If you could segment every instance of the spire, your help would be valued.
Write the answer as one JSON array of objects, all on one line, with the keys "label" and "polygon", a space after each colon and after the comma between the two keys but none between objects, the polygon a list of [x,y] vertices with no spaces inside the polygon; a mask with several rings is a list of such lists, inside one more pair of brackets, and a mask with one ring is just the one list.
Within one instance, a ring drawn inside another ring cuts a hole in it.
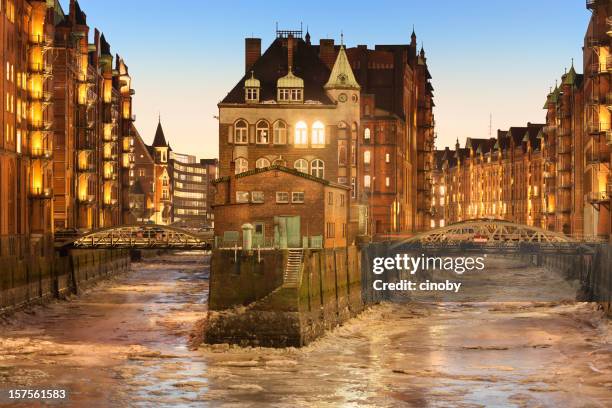
[{"label": "spire", "polygon": [[347,57],[344,45],[341,45],[339,52],[333,67],[328,81],[323,88],[328,89],[355,89],[359,90],[360,86],[356,80]]},{"label": "spire", "polygon": [[425,57],[424,44],[422,43],[420,51],[420,55],[423,59]]},{"label": "spire", "polygon": [[159,115],[159,120],[157,128],[152,146],[155,147],[168,147],[168,144],[165,138],[165,137],[161,123],[161,118]]},{"label": "spire", "polygon": [[306,30],[305,40],[306,44],[310,45],[311,43],[311,35],[310,37],[308,26],[307,27],[307,32]]},{"label": "spire", "polygon": [[577,75],[574,66],[573,61],[573,57],[572,59],[572,63],[570,69],[566,74],[563,81],[563,85],[574,85],[576,78]]},{"label": "spire", "polygon": [[416,43],[417,37],[415,33],[415,29],[413,24],[413,28],[411,36],[411,45],[415,46],[416,48]]}]

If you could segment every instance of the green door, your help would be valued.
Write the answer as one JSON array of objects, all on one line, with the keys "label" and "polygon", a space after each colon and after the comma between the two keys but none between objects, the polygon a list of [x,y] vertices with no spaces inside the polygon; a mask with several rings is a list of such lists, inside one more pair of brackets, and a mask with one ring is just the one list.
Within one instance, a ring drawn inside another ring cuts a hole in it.
[{"label": "green door", "polygon": [[275,246],[282,249],[287,248],[297,248],[301,247],[300,216],[275,216],[275,227],[274,232]]}]

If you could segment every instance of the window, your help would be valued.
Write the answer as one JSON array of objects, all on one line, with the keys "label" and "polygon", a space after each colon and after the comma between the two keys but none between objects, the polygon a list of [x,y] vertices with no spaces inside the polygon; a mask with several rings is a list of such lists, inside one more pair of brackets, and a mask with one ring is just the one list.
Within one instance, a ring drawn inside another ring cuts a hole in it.
[{"label": "window", "polygon": [[169,199],[168,189],[167,191],[167,189],[163,189],[162,192],[162,199],[165,200]]},{"label": "window", "polygon": [[276,202],[279,203],[288,203],[289,201],[289,193],[287,192],[276,192]]},{"label": "window", "polygon": [[433,218],[430,222],[430,226],[431,228],[435,228],[435,221]]},{"label": "window", "polygon": [[236,202],[239,203],[248,203],[249,201],[249,192],[243,191],[237,191],[236,194]]},{"label": "window", "polygon": [[340,206],[343,207],[345,206],[345,196],[344,194],[340,194]]},{"label": "window", "polygon": [[365,150],[367,151],[364,151],[364,163],[365,165],[369,165],[371,160],[371,154],[369,150]]},{"label": "window", "polygon": [[324,163],[321,159],[316,159],[311,162],[311,172],[310,174],[316,177],[323,178],[324,178]]},{"label": "window", "polygon": [[287,125],[282,121],[278,121],[274,124],[273,128],[274,136],[273,143],[276,144],[286,144],[287,140],[286,136],[287,132]]},{"label": "window", "polygon": [[294,168],[300,172],[304,173],[308,173],[308,162],[304,159],[297,159],[294,164]]},{"label": "window", "polygon": [[162,185],[164,186],[168,186],[168,180],[169,179],[165,178],[163,179],[162,180]]},{"label": "window", "polygon": [[338,177],[338,183],[341,184],[347,184],[347,177]]},{"label": "window", "polygon": [[326,234],[327,238],[334,238],[335,236],[335,223],[328,222],[326,225]]},{"label": "window", "polygon": [[344,144],[340,144],[341,142],[344,143],[344,141],[339,141],[338,152],[338,163],[341,167],[346,165],[346,158],[347,152],[346,147]]},{"label": "window", "polygon": [[259,89],[257,88],[246,88],[246,100],[249,101],[258,101],[259,99]]},{"label": "window", "polygon": [[333,205],[333,192],[328,192],[328,205]]},{"label": "window", "polygon": [[364,187],[366,188],[370,188],[371,183],[371,179],[370,175],[365,175],[364,178]]},{"label": "window", "polygon": [[290,98],[290,90],[288,89],[279,89],[278,92],[278,97],[279,101],[288,101]]},{"label": "window", "polygon": [[385,155],[385,161],[386,163],[390,163],[390,155],[391,154],[387,153]]},{"label": "window", "polygon": [[286,161],[280,158],[279,159],[275,159],[273,162],[273,165],[286,167]]},{"label": "window", "polygon": [[324,145],[325,143],[325,133],[324,126],[320,121],[316,121],[313,125],[312,130],[312,144],[315,145]]},{"label": "window", "polygon": [[269,142],[269,126],[267,122],[262,120],[257,123],[256,128],[256,143],[259,144],[268,144]]},{"label": "window", "polygon": [[345,238],[346,238],[347,234],[347,227],[346,223],[343,223],[342,226],[342,237]]},{"label": "window", "polygon": [[351,196],[352,198],[356,198],[357,194],[357,188],[356,179],[355,177],[351,177]]},{"label": "window", "polygon": [[304,203],[304,192],[292,192],[292,203]]},{"label": "window", "polygon": [[295,135],[294,144],[300,144],[304,145],[308,143],[307,132],[307,126],[305,122],[301,121],[296,124],[295,129]]},{"label": "window", "polygon": [[442,218],[439,222],[439,226],[442,227],[446,226],[445,225],[445,220],[443,219]]},{"label": "window", "polygon": [[302,99],[302,89],[291,89],[291,100],[294,101],[301,101]]},{"label": "window", "polygon": [[364,131],[364,141],[367,143],[369,143],[371,138],[371,133],[370,129],[366,127]]},{"label": "window", "polygon": [[263,203],[264,201],[264,192],[262,191],[255,191],[251,192],[251,201],[254,203]]},{"label": "window", "polygon": [[254,166],[258,169],[268,167],[270,166],[270,161],[266,158],[258,158],[256,162],[256,166]]},{"label": "window", "polygon": [[238,158],[235,162],[235,174],[239,174],[248,171],[248,162],[246,159],[242,158]]},{"label": "window", "polygon": [[247,123],[243,120],[236,121],[234,133],[235,137],[234,138],[234,142],[240,144],[247,144],[248,142],[248,127]]}]

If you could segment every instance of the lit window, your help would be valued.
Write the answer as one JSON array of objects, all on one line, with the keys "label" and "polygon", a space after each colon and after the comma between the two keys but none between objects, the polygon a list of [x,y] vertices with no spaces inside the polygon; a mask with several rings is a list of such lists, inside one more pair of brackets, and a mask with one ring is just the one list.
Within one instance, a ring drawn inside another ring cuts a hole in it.
[{"label": "lit window", "polygon": [[267,122],[262,120],[257,123],[256,130],[256,143],[259,144],[268,144],[269,142],[269,126]]},{"label": "lit window", "polygon": [[304,192],[292,192],[292,203],[304,203]]},{"label": "lit window", "polygon": [[288,203],[289,201],[289,193],[287,192],[276,192],[276,202],[279,203]]},{"label": "lit window", "polygon": [[431,228],[435,228],[435,220],[432,219],[430,222],[430,226]]},{"label": "lit window", "polygon": [[390,163],[390,155],[391,154],[387,153],[385,155],[385,161],[386,163]]},{"label": "lit window", "polygon": [[249,192],[241,191],[237,191],[236,194],[236,202],[239,203],[248,203],[249,201]]},{"label": "lit window", "polygon": [[369,142],[371,137],[371,132],[369,128],[365,128],[364,133],[364,140],[367,142]]},{"label": "lit window", "polygon": [[297,145],[301,144],[304,145],[308,143],[307,132],[307,126],[305,122],[301,121],[296,124],[295,129],[295,136],[294,143]]},{"label": "lit window", "polygon": [[351,196],[352,198],[356,198],[357,194],[357,188],[356,179],[355,177],[351,177]]},{"label": "lit window", "polygon": [[311,162],[311,175],[316,176],[314,177],[324,178],[324,163],[321,159],[316,159]]},{"label": "lit window", "polygon": [[371,155],[370,151],[366,150],[364,153],[364,164],[369,165],[371,160]]},{"label": "lit window", "polygon": [[385,186],[388,187],[390,186],[390,177],[386,177],[385,180]]},{"label": "lit window", "polygon": [[274,137],[274,141],[273,139],[274,144],[286,144],[286,140],[287,140],[286,136],[287,132],[287,127],[285,123],[281,121],[277,121],[274,125],[273,127]]},{"label": "lit window", "polygon": [[371,183],[371,179],[370,175],[365,175],[364,178],[364,187],[366,188],[370,188]]},{"label": "lit window", "polygon": [[234,139],[235,143],[244,144],[248,143],[248,130],[247,123],[243,120],[239,120],[235,125],[235,132],[234,130],[235,137]]},{"label": "lit window", "polygon": [[294,168],[298,171],[304,173],[308,173],[308,162],[304,159],[297,159],[294,164]]},{"label": "lit window", "polygon": [[316,121],[313,125],[312,132],[312,144],[317,145],[324,145],[325,143],[325,133],[324,126],[320,121]]},{"label": "lit window", "polygon": [[258,169],[268,167],[270,166],[270,161],[266,158],[258,158],[256,162],[256,166],[254,166]]},{"label": "lit window", "polygon": [[248,171],[248,162],[246,159],[242,158],[238,158],[235,162],[235,174],[239,174]]},{"label": "lit window", "polygon": [[264,192],[262,191],[255,191],[251,192],[251,201],[254,203],[263,203],[264,201]]},{"label": "lit window", "polygon": [[445,220],[443,219],[442,218],[439,222],[439,226],[442,227],[446,226],[445,225]]}]

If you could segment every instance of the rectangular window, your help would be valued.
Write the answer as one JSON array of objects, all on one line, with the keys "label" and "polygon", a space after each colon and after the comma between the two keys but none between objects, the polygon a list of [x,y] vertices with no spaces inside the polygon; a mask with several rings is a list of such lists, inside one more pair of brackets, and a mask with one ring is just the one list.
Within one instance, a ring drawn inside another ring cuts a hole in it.
[{"label": "rectangular window", "polygon": [[342,237],[345,238],[346,238],[347,234],[347,228],[346,223],[343,223],[342,226]]},{"label": "rectangular window", "polygon": [[370,188],[371,183],[371,179],[370,175],[365,175],[364,178],[364,187],[366,188]]},{"label": "rectangular window", "polygon": [[341,184],[345,185],[347,182],[347,178],[345,177],[338,177],[338,183]]},{"label": "rectangular window", "polygon": [[390,155],[391,154],[387,153],[385,155],[385,161],[386,163],[390,163]]},{"label": "rectangular window", "polygon": [[249,192],[243,191],[237,191],[236,194],[236,202],[239,203],[248,203],[249,201]]},{"label": "rectangular window", "polygon": [[304,203],[304,192],[292,192],[292,203]]},{"label": "rectangular window", "polygon": [[333,192],[329,192],[328,195],[328,205],[333,205]]},{"label": "rectangular window", "polygon": [[329,222],[326,225],[326,234],[327,238],[334,238],[335,236],[335,223]]},{"label": "rectangular window", "polygon": [[385,179],[385,186],[388,187],[390,186],[390,179],[391,178],[387,177]]},{"label": "rectangular window", "polygon": [[290,98],[290,90],[288,89],[279,89],[278,92],[278,97],[279,101],[288,101]]},{"label": "rectangular window", "polygon": [[276,202],[279,203],[288,203],[289,201],[289,193],[287,192],[276,192]]},{"label": "rectangular window", "polygon": [[340,194],[340,206],[343,207],[345,206],[345,196],[344,194]]},{"label": "rectangular window", "polygon": [[251,201],[254,203],[263,203],[264,201],[264,192],[262,191],[255,191],[251,192]]},{"label": "rectangular window", "polygon": [[355,177],[351,177],[351,196],[352,198],[356,198],[357,194],[357,188],[356,179]]},{"label": "rectangular window", "polygon": [[145,175],[145,170],[143,169],[139,169],[139,177],[144,177]]}]

